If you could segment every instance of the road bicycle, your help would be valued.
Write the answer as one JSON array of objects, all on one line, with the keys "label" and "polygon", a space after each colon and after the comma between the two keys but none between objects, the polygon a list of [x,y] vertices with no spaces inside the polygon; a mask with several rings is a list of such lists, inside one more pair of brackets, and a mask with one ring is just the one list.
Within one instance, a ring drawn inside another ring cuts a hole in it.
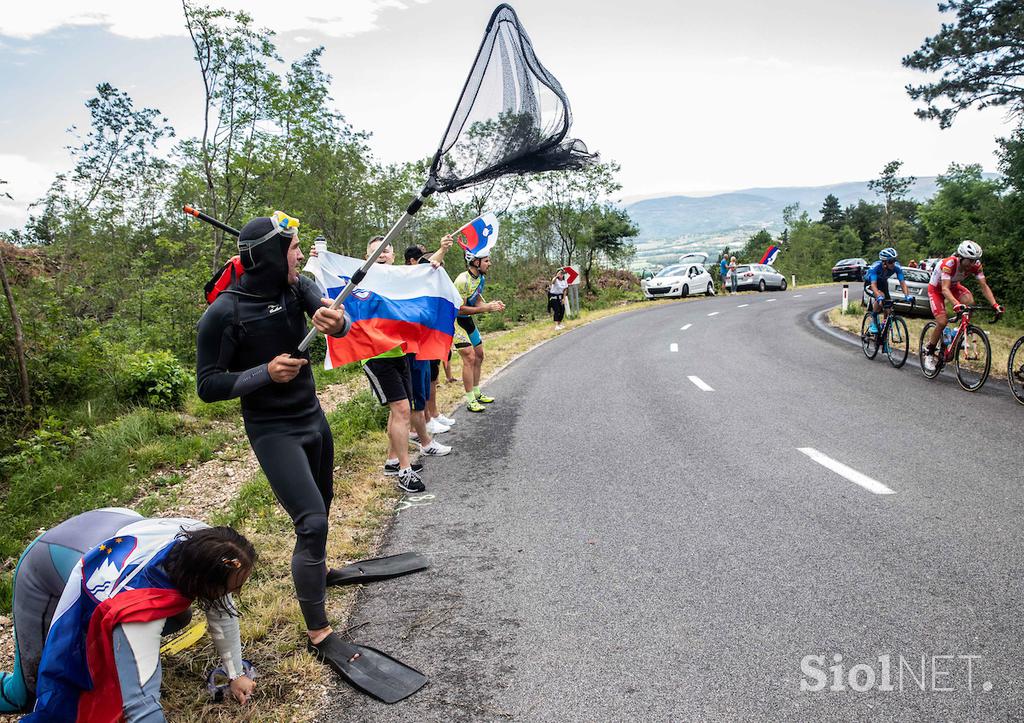
[{"label": "road bicycle", "polygon": [[1015,343],[1010,353],[1008,361],[1007,373],[1008,383],[1014,396],[1019,403],[1024,404],[1024,335],[1015,342]]},{"label": "road bicycle", "polygon": [[[922,371],[926,378],[933,379],[938,376],[944,366],[950,363],[955,365],[957,381],[964,390],[974,392],[979,390],[985,383],[990,373],[991,361],[991,349],[987,334],[979,327],[970,323],[971,313],[989,308],[985,306],[966,306],[949,319],[949,323],[958,325],[956,332],[951,334],[948,325],[940,339],[940,346],[936,351],[936,369],[930,372],[925,365],[926,350],[932,331],[936,325],[934,321],[927,322],[922,331],[919,347],[919,358]],[[993,324],[1000,318],[1001,314],[997,312],[993,318]]]},{"label": "road bicycle", "polygon": [[[884,350],[890,362],[894,368],[901,368],[905,363],[909,354],[910,341],[908,328],[906,322],[895,312],[893,300],[886,300],[882,302],[883,309],[890,311],[883,325],[879,323],[878,314],[870,305],[862,320],[861,331],[861,342],[862,350],[868,359],[874,359],[880,348]],[[873,322],[878,331],[873,333],[869,329]],[[917,299],[911,299],[911,309],[914,305]]]}]

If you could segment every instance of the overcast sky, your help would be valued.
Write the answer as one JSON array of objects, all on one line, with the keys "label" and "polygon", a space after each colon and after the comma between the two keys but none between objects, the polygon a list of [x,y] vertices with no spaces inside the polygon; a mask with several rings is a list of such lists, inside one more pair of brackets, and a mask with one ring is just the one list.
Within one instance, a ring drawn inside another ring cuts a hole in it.
[{"label": "overcast sky", "polygon": [[[670,192],[709,192],[757,186],[816,185],[873,178],[889,159],[903,158],[906,172],[923,177],[943,172],[951,162],[974,163],[995,171],[994,138],[1010,133],[1009,121],[999,109],[965,112],[950,131],[916,118],[903,86],[925,78],[901,67],[900,59],[937,31],[943,19],[934,0],[699,0],[629,0],[615,3],[578,0],[518,0],[513,3],[541,60],[566,88],[575,116],[573,135],[622,166],[623,198]],[[0,229],[24,223],[27,204],[40,196],[56,173],[69,167],[67,127],[89,123],[83,104],[103,81],[129,92],[138,106],[159,107],[182,138],[199,133],[202,107],[200,78],[183,25],[180,3],[173,0],[46,0],[32,3],[11,1],[0,15],[0,174],[15,202],[0,201]],[[404,161],[430,155],[436,147],[468,71],[494,3],[489,0],[225,0],[214,5],[249,11],[260,26],[275,28],[280,52],[289,62],[316,45],[325,45],[324,67],[332,75],[334,104],[356,128],[373,132],[371,147],[381,161]]]}]

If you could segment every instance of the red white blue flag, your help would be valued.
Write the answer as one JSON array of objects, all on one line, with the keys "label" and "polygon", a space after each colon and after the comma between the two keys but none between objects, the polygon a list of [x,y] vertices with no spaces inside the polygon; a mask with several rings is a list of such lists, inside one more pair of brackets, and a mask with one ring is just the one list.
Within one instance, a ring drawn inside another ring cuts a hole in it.
[{"label": "red white blue flag", "polygon": [[779,247],[772,245],[766,251],[762,257],[760,264],[772,265],[780,252]]},{"label": "red white blue flag", "polygon": [[499,225],[496,215],[492,212],[487,212],[469,222],[457,231],[455,235],[457,241],[464,250],[478,256],[487,255],[497,239]]},{"label": "red white blue flag", "polygon": [[[414,353],[419,360],[444,359],[451,346],[456,315],[462,299],[445,271],[426,264],[403,266],[375,264],[367,273],[360,286],[343,301],[345,309],[352,322],[351,330],[342,338],[327,337],[328,354],[325,359],[325,368],[330,369],[352,362],[370,358],[400,345],[406,353]],[[310,259],[304,269],[314,276],[326,296],[333,299],[339,295],[363,261],[329,252],[321,252],[318,256]]]},{"label": "red white blue flag", "polygon": [[49,721],[112,722],[123,720],[123,705],[113,650],[113,631],[121,623],[146,622],[170,617],[184,611],[192,601],[174,588],[159,564],[170,549],[182,527],[200,525],[196,520],[182,519],[143,519],[123,527],[117,535],[90,549],[74,568],[57,605],[44,646],[38,674],[35,709],[22,720],[38,723]]}]

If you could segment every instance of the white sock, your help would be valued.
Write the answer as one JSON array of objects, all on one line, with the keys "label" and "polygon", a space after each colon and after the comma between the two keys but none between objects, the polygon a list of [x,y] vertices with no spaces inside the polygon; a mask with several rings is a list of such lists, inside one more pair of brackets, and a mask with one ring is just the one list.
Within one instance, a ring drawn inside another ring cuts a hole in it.
[{"label": "white sock", "polygon": [[386,465],[396,465],[400,462],[398,458],[390,458],[386,460]]}]

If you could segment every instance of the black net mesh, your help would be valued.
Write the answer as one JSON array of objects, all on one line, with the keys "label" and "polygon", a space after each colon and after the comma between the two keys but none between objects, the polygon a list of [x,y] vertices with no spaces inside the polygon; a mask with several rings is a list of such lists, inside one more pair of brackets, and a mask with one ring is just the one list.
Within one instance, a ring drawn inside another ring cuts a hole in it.
[{"label": "black net mesh", "polygon": [[502,3],[493,13],[473,67],[430,170],[431,181],[438,191],[449,191],[504,175],[579,168],[595,159],[581,141],[567,138],[571,123],[569,102],[560,84],[538,60],[529,38],[512,8]]}]

